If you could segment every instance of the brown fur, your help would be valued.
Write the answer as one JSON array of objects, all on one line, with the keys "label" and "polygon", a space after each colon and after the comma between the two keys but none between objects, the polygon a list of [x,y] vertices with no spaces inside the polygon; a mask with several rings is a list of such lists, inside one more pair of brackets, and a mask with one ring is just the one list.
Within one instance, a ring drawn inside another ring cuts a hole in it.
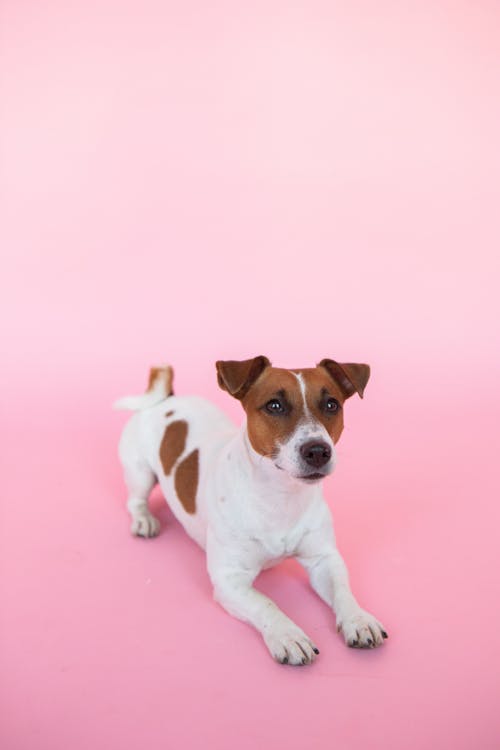
[{"label": "brown fur", "polygon": [[[250,443],[257,452],[268,457],[274,456],[278,448],[278,444],[286,441],[294,431],[303,414],[302,401],[299,384],[296,378],[288,371],[284,369],[269,367],[262,374],[243,400],[243,405],[247,414],[247,426]],[[271,415],[262,408],[272,397],[278,397],[279,391],[284,391],[288,402],[292,408],[290,415]]]},{"label": "brown fur", "polygon": [[175,490],[186,512],[193,514],[196,510],[196,496],[198,484],[199,464],[199,451],[196,449],[189,454],[177,467],[175,473]]},{"label": "brown fur", "polygon": [[254,383],[271,363],[267,357],[261,355],[248,360],[238,361],[231,360],[229,361],[217,361],[216,365],[218,384],[222,389],[227,391],[237,399],[242,400]]},{"label": "brown fur", "polygon": [[[321,400],[326,394],[336,399],[342,408],[345,396],[342,390],[325,369],[321,367],[291,371],[279,368],[267,367],[248,392],[242,402],[248,417],[247,425],[249,438],[253,448],[262,455],[271,457],[276,454],[279,444],[287,441],[305,416],[304,403],[299,382],[292,373],[302,374],[306,391],[306,402],[312,416],[324,425],[336,444],[343,430],[343,415],[341,407],[336,414],[327,414],[320,407]],[[275,415],[269,414],[263,407],[273,397],[285,399],[291,408],[289,414]]]},{"label": "brown fur", "polygon": [[188,424],[184,421],[179,420],[171,423],[166,427],[159,451],[160,458],[163,469],[166,475],[169,475],[174,465],[185,449],[186,441],[188,430]]},{"label": "brown fur", "polygon": [[172,410],[169,411],[165,413],[165,417],[168,417],[166,418],[173,416],[175,412]]},{"label": "brown fur", "polygon": [[367,364],[349,363],[344,363],[340,364],[333,360],[328,359],[324,359],[318,364],[318,368],[325,368],[331,376],[341,388],[345,397],[348,398],[357,392],[361,399],[363,397],[365,388],[370,376],[370,368]]}]

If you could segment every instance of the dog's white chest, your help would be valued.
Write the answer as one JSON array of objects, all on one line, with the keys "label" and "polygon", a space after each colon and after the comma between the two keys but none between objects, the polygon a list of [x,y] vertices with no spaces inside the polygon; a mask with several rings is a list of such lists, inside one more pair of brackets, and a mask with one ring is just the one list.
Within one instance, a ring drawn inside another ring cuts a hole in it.
[{"label": "dog's white chest", "polygon": [[290,555],[291,555],[296,547],[296,542],[293,541],[289,535],[277,534],[273,534],[271,535],[265,535],[260,541],[263,550],[269,557],[269,561],[273,561],[278,562]]},{"label": "dog's white chest", "polygon": [[274,541],[273,544],[266,543],[261,540],[260,542],[261,554],[261,559],[260,564],[261,568],[265,569],[273,567],[283,561],[290,554],[286,552],[286,543],[281,540]]},{"label": "dog's white chest", "polygon": [[260,548],[263,566],[264,568],[268,568],[278,564],[285,559],[295,555],[300,542],[305,531],[300,526],[285,533],[262,533],[257,541]]}]

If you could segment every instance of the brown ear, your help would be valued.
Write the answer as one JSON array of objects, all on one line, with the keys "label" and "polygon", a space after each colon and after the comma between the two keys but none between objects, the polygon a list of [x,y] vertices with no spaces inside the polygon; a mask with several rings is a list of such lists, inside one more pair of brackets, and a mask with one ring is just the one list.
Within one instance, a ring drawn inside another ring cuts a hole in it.
[{"label": "brown ear", "polygon": [[344,363],[340,364],[330,359],[323,359],[317,366],[324,367],[340,387],[344,393],[346,398],[350,398],[356,391],[362,399],[363,398],[364,390],[369,379],[370,375],[370,367],[365,364]]},{"label": "brown ear", "polygon": [[231,395],[238,399],[242,399],[267,366],[271,364],[268,358],[261,355],[249,360],[239,361],[217,361],[216,365],[218,381],[219,386],[224,390],[228,391]]}]

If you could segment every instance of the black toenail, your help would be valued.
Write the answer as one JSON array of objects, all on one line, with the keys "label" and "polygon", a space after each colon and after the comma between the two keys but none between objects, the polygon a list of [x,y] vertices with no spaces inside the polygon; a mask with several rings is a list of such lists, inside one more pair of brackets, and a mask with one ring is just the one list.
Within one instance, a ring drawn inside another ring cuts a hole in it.
[{"label": "black toenail", "polygon": [[383,638],[387,639],[389,637],[387,633],[383,630],[382,629],[382,634]]},{"label": "black toenail", "polygon": [[320,653],[318,649],[315,647],[313,647],[313,651],[317,654],[319,654]]}]

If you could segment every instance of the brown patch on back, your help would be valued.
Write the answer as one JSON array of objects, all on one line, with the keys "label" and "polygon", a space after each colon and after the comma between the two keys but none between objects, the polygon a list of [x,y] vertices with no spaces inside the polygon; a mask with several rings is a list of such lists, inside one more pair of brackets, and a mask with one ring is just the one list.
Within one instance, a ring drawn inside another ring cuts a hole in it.
[{"label": "brown patch on back", "polygon": [[196,448],[180,463],[176,469],[175,476],[175,489],[181,503],[186,511],[191,514],[195,513],[196,509],[196,496],[198,484],[199,464],[199,452]]},{"label": "brown patch on back", "polygon": [[166,427],[160,446],[159,454],[162,466],[165,474],[169,475],[174,465],[185,449],[186,441],[188,430],[188,424],[184,421],[179,420],[171,423]]}]

